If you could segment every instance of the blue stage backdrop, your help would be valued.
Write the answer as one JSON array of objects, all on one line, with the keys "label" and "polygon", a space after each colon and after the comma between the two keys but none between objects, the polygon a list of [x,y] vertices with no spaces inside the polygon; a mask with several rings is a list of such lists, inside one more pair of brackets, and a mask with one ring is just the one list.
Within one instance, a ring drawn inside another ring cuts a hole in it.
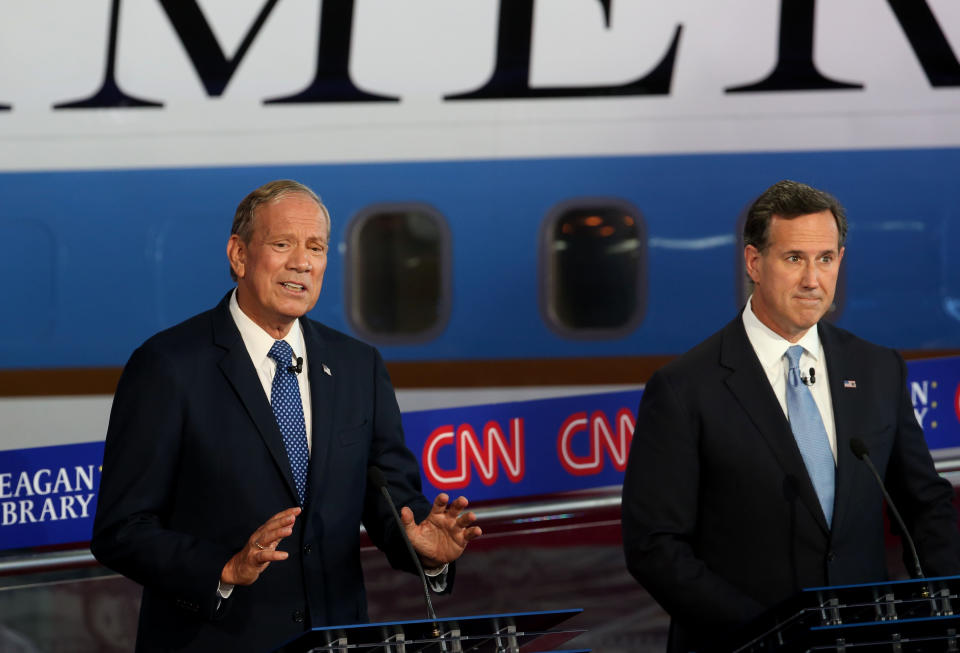
[{"label": "blue stage backdrop", "polygon": [[[442,491],[479,501],[565,492],[621,484],[641,390],[548,399],[406,413],[402,418],[408,445],[420,459],[425,492],[429,495]],[[102,441],[49,447],[0,451],[0,550],[88,541],[91,531],[103,451]],[[937,453],[960,446],[960,357],[910,362],[908,388],[918,421],[923,426],[930,448]],[[853,390],[868,379],[843,379]]]}]

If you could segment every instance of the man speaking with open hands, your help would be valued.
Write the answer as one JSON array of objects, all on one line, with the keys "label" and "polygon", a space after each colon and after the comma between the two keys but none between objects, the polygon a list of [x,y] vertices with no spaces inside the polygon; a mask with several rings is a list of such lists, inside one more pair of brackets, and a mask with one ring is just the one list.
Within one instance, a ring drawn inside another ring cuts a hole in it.
[{"label": "man speaking with open hands", "polygon": [[317,301],[325,271],[330,233],[330,216],[319,198],[303,184],[284,180],[269,183],[247,195],[237,209],[227,247],[231,273],[237,284],[216,307],[152,337],[134,352],[124,370],[114,400],[109,423],[92,547],[98,561],[144,585],[137,642],[137,651],[265,651],[311,627],[367,621],[367,613],[359,551],[360,523],[395,568],[415,570],[389,509],[379,492],[367,488],[367,467],[381,468],[406,530],[436,591],[451,588],[454,561],[480,532],[463,496],[451,502],[441,493],[431,506],[421,493],[418,462],[404,444],[399,410],[385,366],[376,349],[305,317]]}]

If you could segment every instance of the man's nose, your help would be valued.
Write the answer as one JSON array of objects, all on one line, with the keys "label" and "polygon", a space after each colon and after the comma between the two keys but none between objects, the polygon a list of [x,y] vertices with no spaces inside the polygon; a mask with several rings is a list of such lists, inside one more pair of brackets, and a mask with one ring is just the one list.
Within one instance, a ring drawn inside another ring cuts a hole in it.
[{"label": "man's nose", "polygon": [[802,280],[804,287],[813,288],[819,286],[819,279],[817,267],[814,262],[809,262],[805,265]]},{"label": "man's nose", "polygon": [[309,272],[312,266],[310,261],[308,249],[304,246],[297,246],[292,248],[290,256],[288,260],[288,267],[299,272]]}]

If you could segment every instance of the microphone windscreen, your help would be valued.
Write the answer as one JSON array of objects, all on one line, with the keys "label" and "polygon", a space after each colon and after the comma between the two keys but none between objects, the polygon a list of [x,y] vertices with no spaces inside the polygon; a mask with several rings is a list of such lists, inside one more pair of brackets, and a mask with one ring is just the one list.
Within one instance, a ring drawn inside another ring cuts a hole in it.
[{"label": "microphone windscreen", "polygon": [[869,454],[868,449],[865,444],[861,439],[857,438],[852,438],[850,442],[850,446],[851,450],[857,458],[862,460],[865,456]]},{"label": "microphone windscreen", "polygon": [[369,466],[367,472],[367,478],[368,482],[378,489],[388,486],[383,472],[376,466]]}]

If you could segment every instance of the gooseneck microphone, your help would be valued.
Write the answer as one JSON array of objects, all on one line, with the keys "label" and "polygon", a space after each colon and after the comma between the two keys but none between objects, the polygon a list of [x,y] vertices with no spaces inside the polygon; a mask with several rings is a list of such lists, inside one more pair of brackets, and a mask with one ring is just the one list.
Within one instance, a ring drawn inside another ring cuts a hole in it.
[{"label": "gooseneck microphone", "polygon": [[914,578],[925,578],[913,540],[902,519],[896,507],[888,493],[881,478],[869,456],[868,449],[863,441],[858,438],[852,438],[850,442],[851,451],[859,459],[864,461],[871,471],[881,490],[892,515],[901,530],[908,545],[914,568]]},{"label": "gooseneck microphone", "polygon": [[[437,624],[438,618],[433,607],[425,574],[420,561],[407,535],[399,514],[388,490],[386,478],[381,470],[374,465],[367,468],[367,481],[380,491],[392,511],[396,524],[405,543],[410,556],[414,563],[422,583],[429,618],[434,621],[434,628],[433,635],[439,639],[440,634]],[[443,649],[447,650],[444,644]]]},{"label": "gooseneck microphone", "polygon": [[287,372],[293,372],[297,374],[301,374],[303,367],[303,357],[296,357],[296,365],[291,364],[287,368]]}]

